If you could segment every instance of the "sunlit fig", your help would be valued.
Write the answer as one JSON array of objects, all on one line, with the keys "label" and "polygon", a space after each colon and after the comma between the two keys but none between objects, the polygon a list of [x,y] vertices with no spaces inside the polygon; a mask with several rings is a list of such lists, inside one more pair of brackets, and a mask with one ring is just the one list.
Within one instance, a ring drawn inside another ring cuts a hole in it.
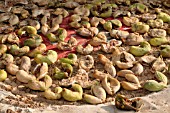
[{"label": "sunlit fig", "polygon": [[150,27],[155,28],[161,28],[162,27],[164,22],[163,21],[162,19],[158,19],[154,20],[148,20],[147,23]]},{"label": "sunlit fig", "polygon": [[67,31],[63,28],[59,28],[58,30],[57,28],[56,34],[55,34],[58,39],[59,37],[59,40],[64,41],[67,36]]},{"label": "sunlit fig", "polygon": [[140,21],[139,20],[139,19],[135,17],[123,17],[123,21],[122,21],[126,26],[130,26],[135,23]]},{"label": "sunlit fig", "polygon": [[14,62],[14,57],[10,54],[3,54],[3,56],[1,58],[1,62],[5,65],[7,65]]},{"label": "sunlit fig", "polygon": [[155,75],[156,79],[163,83],[163,84],[167,85],[168,83],[168,79],[166,75],[159,71],[156,71]]},{"label": "sunlit fig", "polygon": [[138,45],[145,40],[144,39],[142,36],[143,35],[140,35],[137,33],[130,33],[128,37],[126,39],[125,43],[128,45]]},{"label": "sunlit fig", "polygon": [[64,88],[62,92],[62,96],[65,100],[70,101],[74,101],[72,102],[76,101],[81,100],[83,95],[83,90],[81,86],[77,84],[72,84],[72,88],[74,91]]},{"label": "sunlit fig", "polygon": [[152,46],[158,46],[168,43],[168,41],[166,37],[157,37],[150,39],[149,42]]},{"label": "sunlit fig", "polygon": [[131,15],[132,14],[128,11],[123,11],[125,10],[121,11],[123,10],[117,10],[113,12],[113,17],[115,18],[123,16],[127,16],[130,17]]},{"label": "sunlit fig", "polygon": [[131,91],[136,90],[140,88],[138,84],[133,83],[125,81],[122,81],[121,83],[122,87],[126,90],[130,90]]},{"label": "sunlit fig", "polygon": [[152,65],[152,69],[156,71],[164,71],[162,70],[166,69],[166,65],[162,58],[160,57],[158,57],[154,62]]},{"label": "sunlit fig", "polygon": [[90,14],[90,10],[87,8],[83,6],[80,5],[74,9],[74,13],[79,15],[82,16],[89,16]]},{"label": "sunlit fig", "polygon": [[92,56],[90,55],[85,55],[87,56],[82,56],[79,60],[79,67],[85,69],[83,70],[87,70],[87,71],[91,69],[94,65],[94,60]]},{"label": "sunlit fig", "polygon": [[100,24],[104,24],[105,22],[105,20],[101,18],[96,17],[92,17],[91,21],[90,19],[91,26],[96,27]]},{"label": "sunlit fig", "polygon": [[55,15],[62,15],[64,18],[68,16],[69,15],[68,11],[63,8],[58,8],[52,13]]},{"label": "sunlit fig", "polygon": [[102,81],[102,85],[103,87],[109,95],[114,95],[120,88],[120,83],[117,79],[112,77],[108,77],[106,76]]},{"label": "sunlit fig", "polygon": [[103,24],[103,28],[108,31],[112,30],[112,22],[110,21],[108,21]]},{"label": "sunlit fig", "polygon": [[124,69],[125,70],[121,70],[117,72],[117,76],[125,77],[126,74],[134,74],[133,71]]},{"label": "sunlit fig", "polygon": [[0,70],[0,82],[4,81],[7,77],[7,72],[4,70]]},{"label": "sunlit fig", "polygon": [[102,81],[106,76],[112,77],[111,76],[111,75],[97,70],[94,70],[92,77],[93,77]]},{"label": "sunlit fig", "polygon": [[156,82],[158,81],[153,80],[147,80],[144,85],[143,88],[150,91],[158,91],[162,90],[167,86],[164,84]]},{"label": "sunlit fig", "polygon": [[11,15],[10,19],[9,20],[10,25],[15,25],[19,23],[19,19],[17,15]]},{"label": "sunlit fig", "polygon": [[[96,16],[104,18],[110,17],[112,13],[112,7],[105,4],[103,5],[100,6],[102,7],[93,6],[91,9],[91,13],[94,15],[92,16]],[[102,13],[97,12],[100,10],[104,10],[103,11]]]},{"label": "sunlit fig", "polygon": [[68,8],[76,8],[79,4],[76,2],[71,1],[67,1],[65,4],[65,7]]},{"label": "sunlit fig", "polygon": [[145,41],[143,42],[142,43],[141,41],[140,46],[131,46],[129,51],[131,51],[129,52],[136,56],[142,56],[148,53],[151,49],[151,47],[149,43]]},{"label": "sunlit fig", "polygon": [[77,21],[77,22],[81,20],[81,17],[79,15],[75,14],[73,14],[72,16],[71,14],[70,21]]},{"label": "sunlit fig", "polygon": [[29,83],[25,86],[28,86],[30,89],[40,91],[44,91],[48,89],[49,89],[49,86],[50,88],[52,84],[52,80],[50,76],[49,75],[45,75],[43,79],[43,81],[40,81],[33,79],[27,82]]},{"label": "sunlit fig", "polygon": [[57,40],[57,36],[56,38],[55,34],[51,33],[49,33],[46,35],[48,39],[52,42],[56,42]]},{"label": "sunlit fig", "polygon": [[151,55],[147,55],[143,56],[138,60],[143,62],[146,63],[152,63],[155,59],[156,61],[156,57],[155,57]]},{"label": "sunlit fig", "polygon": [[77,31],[78,34],[85,37],[91,37],[93,35],[91,31],[89,29],[85,28],[79,28]]},{"label": "sunlit fig", "polygon": [[166,37],[166,31],[163,29],[150,29],[149,31],[149,35],[153,37]]},{"label": "sunlit fig", "polygon": [[49,89],[45,90],[44,95],[45,98],[53,100],[58,99],[62,98],[61,97],[62,89],[61,87],[56,87],[54,92],[52,91],[50,90],[52,89]]},{"label": "sunlit fig", "polygon": [[139,75],[142,74],[143,70],[144,72],[144,66],[143,68],[142,64],[138,63],[136,63],[134,67],[131,69],[134,73],[135,75]]},{"label": "sunlit fig", "polygon": [[102,54],[98,54],[98,58],[101,63],[105,65],[107,63],[109,63],[109,65],[111,61],[104,55]]},{"label": "sunlit fig", "polygon": [[150,26],[141,22],[137,22],[133,24],[132,25],[131,29],[133,32],[144,33],[148,32],[150,27],[148,27]]},{"label": "sunlit fig", "polygon": [[58,58],[57,52],[52,50],[48,50],[47,55],[37,54],[34,58],[34,59],[37,63],[41,63],[45,62],[49,65],[57,61],[57,56]]},{"label": "sunlit fig", "polygon": [[44,62],[43,62],[41,67],[40,68],[39,74],[38,75],[37,80],[39,80],[43,78],[47,75],[48,71],[48,64]]},{"label": "sunlit fig", "polygon": [[117,76],[116,75],[116,70],[114,66],[110,63],[106,63],[104,66],[104,69],[113,77]]},{"label": "sunlit fig", "polygon": [[0,44],[0,56],[6,52],[7,50],[7,46],[4,44]]},{"label": "sunlit fig", "polygon": [[92,104],[98,104],[102,103],[102,100],[101,99],[96,97],[92,95],[86,94],[84,94],[83,97],[86,102]]},{"label": "sunlit fig", "polygon": [[144,13],[148,12],[148,7],[145,5],[141,3],[134,3],[134,4],[130,6],[130,10],[133,12],[137,12]]},{"label": "sunlit fig", "polygon": [[91,26],[89,22],[87,21],[81,21],[81,26],[85,27],[86,28],[90,28]]},{"label": "sunlit fig", "polygon": [[166,14],[168,13],[160,12],[157,16],[158,19],[162,19],[164,23],[165,22],[170,22],[170,15]]},{"label": "sunlit fig", "polygon": [[43,41],[41,36],[36,34],[37,35],[31,35],[30,34],[31,38],[25,40],[24,43],[25,46],[34,47],[35,47],[39,46],[42,42]]},{"label": "sunlit fig", "polygon": [[67,72],[69,76],[71,76],[73,72],[73,68],[71,64],[65,63],[63,63],[61,64],[63,71]]},{"label": "sunlit fig", "polygon": [[157,16],[156,14],[147,13],[143,13],[145,14],[140,15],[140,18],[144,21],[146,21],[155,20]]},{"label": "sunlit fig", "polygon": [[118,28],[122,27],[122,25],[121,21],[117,19],[113,19],[112,21],[111,19],[111,23],[112,23],[114,28]]},{"label": "sunlit fig", "polygon": [[26,33],[30,35],[31,34],[37,34],[37,31],[34,27],[30,26],[25,26],[23,27],[18,30],[18,35],[20,36]]},{"label": "sunlit fig", "polygon": [[81,46],[83,45],[79,45],[76,47],[76,51],[81,54],[87,55],[91,53],[93,50],[93,45],[92,47],[89,43],[86,47]]},{"label": "sunlit fig", "polygon": [[163,56],[161,57],[170,57],[170,46],[168,45],[163,45],[159,47],[161,48],[160,54]]},{"label": "sunlit fig", "polygon": [[98,85],[93,85],[91,88],[92,93],[97,97],[104,101],[106,98],[106,93],[102,86]]},{"label": "sunlit fig", "polygon": [[69,25],[70,27],[74,28],[78,29],[76,28],[81,28],[81,24],[76,21],[72,21],[74,22],[70,22]]},{"label": "sunlit fig", "polygon": [[10,51],[9,52],[13,55],[21,56],[24,55],[30,51],[30,48],[28,46],[24,46],[20,48],[20,47],[15,44],[16,45],[12,45],[10,48]]},{"label": "sunlit fig", "polygon": [[46,45],[44,44],[40,44],[40,45],[28,53],[28,56],[33,57],[34,57],[38,54],[41,54],[45,52],[46,50]]},{"label": "sunlit fig", "polygon": [[89,45],[90,44],[93,46],[98,46],[102,44],[106,44],[107,42],[107,38],[105,34],[106,33],[100,32],[98,34],[89,41]]},{"label": "sunlit fig", "polygon": [[115,38],[118,39],[122,39],[122,40],[127,38],[129,34],[129,32],[128,31],[116,30],[114,30],[114,29],[110,31],[110,36]]}]

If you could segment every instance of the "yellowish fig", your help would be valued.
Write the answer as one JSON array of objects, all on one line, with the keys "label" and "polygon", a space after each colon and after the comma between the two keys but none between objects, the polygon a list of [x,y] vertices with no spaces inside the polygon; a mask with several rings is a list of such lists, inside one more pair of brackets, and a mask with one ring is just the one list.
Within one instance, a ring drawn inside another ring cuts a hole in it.
[{"label": "yellowish fig", "polygon": [[35,28],[31,26],[25,26],[21,28],[18,30],[18,35],[20,36],[26,33],[30,35],[31,34],[37,34],[37,32],[36,28]]},{"label": "yellowish fig", "polygon": [[170,15],[166,14],[168,13],[160,12],[157,16],[158,19],[162,19],[164,23],[165,22],[170,22]]},{"label": "yellowish fig", "polygon": [[34,57],[38,54],[41,54],[45,52],[46,50],[46,45],[44,44],[40,44],[40,45],[28,53],[28,56],[33,57]]},{"label": "yellowish fig", "polygon": [[62,92],[62,96],[65,100],[69,101],[73,101],[74,102],[75,101],[82,100],[83,90],[81,86],[77,84],[72,84],[72,88],[74,91],[64,88]]},{"label": "yellowish fig", "polygon": [[4,81],[7,77],[7,72],[4,70],[0,70],[0,82]]},{"label": "yellowish fig", "polygon": [[132,24],[131,30],[134,32],[143,33],[144,33],[148,32],[150,27],[148,27],[150,26],[141,22],[139,22]]},{"label": "yellowish fig", "polygon": [[6,52],[7,50],[7,46],[4,44],[0,44],[0,56]]},{"label": "yellowish fig", "polygon": [[9,52],[13,55],[21,56],[24,55],[30,51],[30,48],[28,46],[24,46],[20,48],[20,47],[15,44],[10,47],[10,51]]},{"label": "yellowish fig", "polygon": [[123,17],[123,18],[122,22],[127,26],[131,26],[133,24],[140,21],[139,20],[139,19],[135,17]]},{"label": "yellowish fig", "polygon": [[118,28],[122,27],[122,25],[121,21],[117,19],[112,19],[114,20],[110,20],[113,25],[114,28]]},{"label": "yellowish fig", "polygon": [[144,13],[148,12],[148,7],[145,5],[141,3],[135,3],[130,6],[130,9],[133,13],[133,11],[137,12]]},{"label": "yellowish fig", "polygon": [[151,48],[150,44],[146,41],[143,42],[142,43],[141,41],[140,46],[131,46],[129,51],[131,51],[129,52],[136,56],[142,56],[148,53],[151,49]]},{"label": "yellowish fig", "polygon": [[34,58],[34,59],[36,62],[37,63],[41,63],[45,62],[49,65],[57,61],[57,56],[58,58],[57,52],[53,50],[48,50],[47,55],[45,55],[37,54]]},{"label": "yellowish fig", "polygon": [[159,71],[156,71],[155,76],[159,81],[166,85],[168,84],[168,77],[167,79],[166,75]]},{"label": "yellowish fig", "polygon": [[62,88],[60,87],[56,87],[55,90],[55,92],[52,92],[51,89],[49,89],[45,90],[44,95],[45,98],[53,100],[60,99],[62,95],[61,96],[62,90]]},{"label": "yellowish fig", "polygon": [[32,34],[29,36],[31,37],[25,40],[24,41],[24,45],[27,46],[34,48],[40,45],[42,42],[43,41],[41,36],[37,34]]},{"label": "yellowish fig", "polygon": [[155,28],[161,28],[162,27],[164,22],[163,21],[162,19],[158,19],[154,20],[148,20],[147,23],[150,27]]},{"label": "yellowish fig", "polygon": [[51,87],[52,84],[52,80],[50,76],[49,75],[45,75],[44,77],[44,81],[40,81],[33,79],[28,81],[28,82],[27,86],[31,89],[33,90],[44,91],[50,87]]},{"label": "yellowish fig", "polygon": [[112,30],[112,23],[109,21],[108,21],[103,24],[103,28],[108,31]]},{"label": "yellowish fig", "polygon": [[155,37],[157,38],[153,38],[149,40],[149,43],[153,46],[158,46],[168,43],[168,41],[166,37]]},{"label": "yellowish fig", "polygon": [[165,57],[169,58],[170,56],[170,46],[168,45],[163,45],[159,47],[161,48],[160,54],[163,56],[161,57]]}]

